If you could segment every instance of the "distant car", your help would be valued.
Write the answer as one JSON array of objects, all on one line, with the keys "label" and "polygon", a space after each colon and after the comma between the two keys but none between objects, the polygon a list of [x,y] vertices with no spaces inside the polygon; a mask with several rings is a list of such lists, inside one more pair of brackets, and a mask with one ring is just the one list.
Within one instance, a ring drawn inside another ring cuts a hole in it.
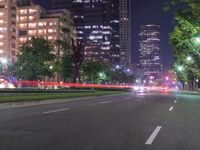
[{"label": "distant car", "polygon": [[9,82],[3,78],[0,78],[0,89],[13,89],[17,87],[13,86],[15,85]]},{"label": "distant car", "polygon": [[163,88],[162,86],[160,90],[164,91],[162,90],[166,91],[170,89],[169,88],[165,86]]}]

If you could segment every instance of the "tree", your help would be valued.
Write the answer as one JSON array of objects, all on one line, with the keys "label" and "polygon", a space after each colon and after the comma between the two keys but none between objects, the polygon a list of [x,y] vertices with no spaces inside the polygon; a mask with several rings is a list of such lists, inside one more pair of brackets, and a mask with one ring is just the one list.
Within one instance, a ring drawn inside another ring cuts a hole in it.
[{"label": "tree", "polygon": [[133,83],[135,79],[135,76],[133,74],[129,73],[128,74],[125,70],[121,69],[114,69],[113,71],[112,69],[110,80],[112,81],[110,82],[117,83]]},{"label": "tree", "polygon": [[82,79],[85,81],[89,81],[87,82],[94,83],[105,82],[109,80],[110,72],[111,68],[109,64],[102,62],[100,62],[92,60],[88,60],[84,62],[82,66]]},{"label": "tree", "polygon": [[78,79],[79,82],[81,82],[80,71],[83,60],[83,55],[84,55],[83,51],[83,47],[82,43],[80,43],[77,45],[75,45],[75,42],[73,38],[72,38],[73,54],[74,71],[73,82],[76,83]]},{"label": "tree", "polygon": [[51,43],[43,38],[32,38],[32,39],[24,44],[21,48],[20,54],[18,56],[17,62],[14,64],[13,69],[13,74],[19,78],[27,80],[39,80],[43,79],[47,76],[51,77],[53,74],[52,70],[51,70],[50,66],[52,66],[54,61],[53,47]]},{"label": "tree", "polygon": [[113,69],[111,64],[105,62],[101,62],[92,60],[88,60],[84,62],[82,66],[82,79],[91,83],[103,83],[108,82],[113,84],[118,83],[133,83],[134,79],[135,81],[135,77],[131,72],[127,72],[127,70],[121,69]]},{"label": "tree", "polygon": [[62,40],[56,40],[54,44],[55,44],[55,48],[57,51],[57,60],[56,60],[58,65],[57,66],[57,71],[58,81],[63,80],[64,82],[68,82],[72,81],[73,70],[74,66],[73,59],[73,53],[71,43],[71,39],[74,31],[73,30],[71,27],[71,23],[70,20],[66,19],[70,17],[67,11],[63,11],[63,15],[60,19],[60,21],[62,24],[61,29],[61,33],[63,37]]},{"label": "tree", "polygon": [[[197,36],[200,35],[200,5],[199,0],[170,0],[172,1],[166,4],[165,5],[165,11],[172,12],[173,15],[176,22],[173,32],[171,32],[169,36],[170,43],[172,46],[175,60],[173,69],[178,73],[179,77],[179,79],[183,81],[183,82],[191,80],[195,78],[195,77],[200,78],[200,56],[195,52],[196,46],[192,39]],[[188,62],[187,59],[188,56],[192,57],[192,62]],[[183,69],[177,69],[181,67],[179,66],[183,66]]]},{"label": "tree", "polygon": [[62,78],[64,82],[70,82],[72,80],[73,76],[73,71],[74,73],[73,67],[74,69],[73,62],[73,56],[69,54],[67,56],[66,54],[62,57],[61,66],[61,78]]},{"label": "tree", "polygon": [[[60,74],[65,83],[67,80],[68,82],[71,81],[75,83],[78,80],[80,83],[80,68],[82,63],[83,57],[83,50],[82,43],[76,43],[76,41],[74,37],[74,30],[75,29],[71,28],[71,21],[66,19],[69,18],[68,14],[64,10],[64,16],[59,20],[61,21],[63,25],[61,28],[61,30],[64,36],[63,40],[57,40],[56,43],[58,51],[58,55],[62,58],[59,60],[58,58],[58,62],[60,62],[61,66],[60,70]],[[62,56],[61,54],[62,51]]]}]

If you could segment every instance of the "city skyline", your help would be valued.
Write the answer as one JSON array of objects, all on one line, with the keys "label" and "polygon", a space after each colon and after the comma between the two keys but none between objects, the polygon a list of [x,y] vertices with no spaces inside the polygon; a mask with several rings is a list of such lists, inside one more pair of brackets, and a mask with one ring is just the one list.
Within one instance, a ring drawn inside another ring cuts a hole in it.
[{"label": "city skyline", "polygon": [[[139,38],[140,26],[144,24],[158,24],[160,25],[161,43],[160,41],[161,53],[161,61],[163,65],[163,71],[166,71],[170,69],[172,65],[173,61],[172,50],[170,45],[169,44],[168,35],[173,29],[174,22],[173,21],[172,15],[164,12],[163,10],[164,4],[169,0],[156,0],[152,1],[140,0],[134,0],[134,4],[132,6],[133,20],[132,29],[133,27],[132,34],[132,40],[133,40],[132,44],[132,48],[133,48],[135,53],[133,57],[135,59],[139,57]],[[136,62],[134,63],[139,63],[137,62]]]},{"label": "city skyline", "polygon": [[82,42],[85,56],[84,57],[85,60],[94,60],[110,62],[115,63],[119,63],[119,13],[118,9],[119,5],[116,1],[108,1],[105,3],[102,1],[97,1],[93,2],[89,1],[67,1],[67,3],[62,0],[52,0],[52,9],[68,9],[72,12],[72,16],[75,24],[76,31],[78,43]]},{"label": "city skyline", "polygon": [[[134,0],[131,5],[132,9],[132,46],[131,44],[132,50],[132,59],[134,63],[138,63],[137,60],[138,60],[139,52],[139,37],[138,35],[140,30],[140,26],[143,24],[160,24],[161,28],[161,58],[163,66],[164,71],[169,70],[173,62],[173,60],[172,51],[168,41],[168,33],[172,31],[174,22],[171,20],[173,20],[171,15],[166,13],[163,11],[164,3],[168,1],[169,0],[154,0],[153,4],[152,1],[140,0]],[[50,4],[51,0],[42,1],[38,0],[34,1],[42,5],[43,7],[50,8]]]}]

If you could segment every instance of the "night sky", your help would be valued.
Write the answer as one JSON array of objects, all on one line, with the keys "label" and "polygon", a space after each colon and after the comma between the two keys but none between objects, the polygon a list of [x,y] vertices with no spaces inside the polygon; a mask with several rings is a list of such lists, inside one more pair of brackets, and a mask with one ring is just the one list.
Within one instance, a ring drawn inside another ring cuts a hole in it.
[{"label": "night sky", "polygon": [[[134,60],[136,60],[138,53],[138,37],[140,26],[140,25],[145,24],[160,24],[161,26],[161,55],[162,63],[164,67],[164,71],[165,70],[169,69],[172,63],[172,56],[171,47],[169,46],[168,39],[168,33],[173,30],[173,21],[172,16],[163,12],[163,5],[167,0],[132,0],[132,30],[132,39],[133,56]],[[34,1],[46,8],[49,8],[51,0],[36,0]]]},{"label": "night sky", "polygon": [[169,69],[170,68],[173,61],[172,55],[172,51],[168,41],[168,35],[173,29],[173,19],[171,15],[164,12],[163,11],[163,6],[166,1],[169,1],[167,0],[133,0],[132,8],[132,37],[133,41],[132,42],[132,46],[136,56],[138,55],[137,53],[139,46],[138,40],[138,36],[140,28],[140,25],[145,24],[160,24],[161,28],[161,58],[164,69],[165,70]]}]

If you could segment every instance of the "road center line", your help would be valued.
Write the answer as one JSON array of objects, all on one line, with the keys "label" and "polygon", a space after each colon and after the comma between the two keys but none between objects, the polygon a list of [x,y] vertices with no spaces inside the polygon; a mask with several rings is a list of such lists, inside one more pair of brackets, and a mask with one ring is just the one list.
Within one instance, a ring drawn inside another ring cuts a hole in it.
[{"label": "road center line", "polygon": [[169,111],[172,111],[174,108],[175,107],[170,107]]},{"label": "road center line", "polygon": [[148,139],[145,144],[147,145],[151,145],[158,134],[162,127],[161,126],[157,126],[156,128]]},{"label": "road center line", "polygon": [[113,102],[111,101],[103,101],[105,102],[100,102],[100,104],[107,104]]},{"label": "road center line", "polygon": [[65,111],[69,111],[71,109],[69,108],[65,108],[63,109],[59,109],[45,112],[42,113],[45,114],[49,114],[59,112]]}]

